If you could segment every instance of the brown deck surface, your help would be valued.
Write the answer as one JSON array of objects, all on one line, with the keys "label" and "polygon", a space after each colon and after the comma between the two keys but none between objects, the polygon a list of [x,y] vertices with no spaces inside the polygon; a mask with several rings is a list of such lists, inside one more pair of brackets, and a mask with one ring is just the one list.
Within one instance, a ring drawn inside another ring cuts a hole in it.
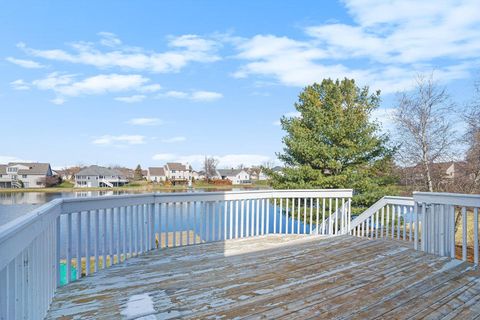
[{"label": "brown deck surface", "polygon": [[375,318],[392,319],[421,318],[440,319],[464,319],[480,317],[480,272],[472,270],[472,265],[415,251],[408,246],[394,241],[370,240],[348,236],[330,238],[295,236],[271,236],[262,237],[166,249],[154,252],[102,271],[59,289],[47,319],[117,319],[121,318],[144,319],[195,318],[201,319],[236,318],[293,319],[324,318],[361,319]]}]

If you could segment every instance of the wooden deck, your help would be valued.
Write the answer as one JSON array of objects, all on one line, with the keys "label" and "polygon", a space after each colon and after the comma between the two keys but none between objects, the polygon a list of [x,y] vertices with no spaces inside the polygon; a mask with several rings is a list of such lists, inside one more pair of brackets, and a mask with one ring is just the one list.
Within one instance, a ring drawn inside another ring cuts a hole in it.
[{"label": "wooden deck", "polygon": [[105,270],[59,289],[49,312],[47,319],[115,319],[122,318],[157,319],[182,318],[214,319],[249,318],[286,319],[327,318],[358,319],[373,318],[394,319],[417,318],[445,319],[454,318],[463,319],[480,317],[480,273],[473,270],[470,264],[426,254],[412,249],[406,244],[383,240],[370,240],[348,236],[330,238],[295,236],[266,236],[261,237],[160,250],[131,260],[124,264]]}]

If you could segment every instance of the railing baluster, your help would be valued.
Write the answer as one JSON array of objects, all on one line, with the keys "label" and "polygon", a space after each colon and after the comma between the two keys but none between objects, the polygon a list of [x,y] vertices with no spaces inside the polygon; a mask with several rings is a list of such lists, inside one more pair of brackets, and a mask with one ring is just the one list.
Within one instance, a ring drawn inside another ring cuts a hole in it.
[{"label": "railing baluster", "polygon": [[184,223],[184,219],[183,214],[184,213],[183,206],[183,202],[179,202],[178,205],[180,210],[179,216],[180,228],[179,237],[180,235],[179,245],[182,246],[183,246]]},{"label": "railing baluster", "polygon": [[474,216],[474,263],[477,267],[479,263],[479,256],[478,229],[478,208],[474,208],[473,214]]},{"label": "railing baluster", "polygon": [[303,234],[306,234],[307,218],[307,198],[303,198],[303,230]]},{"label": "railing baluster", "polygon": [[337,235],[338,233],[338,228],[339,230],[338,225],[338,198],[335,198],[335,223],[334,234]]},{"label": "railing baluster", "polygon": [[319,233],[319,199],[317,196],[316,201],[316,228],[315,228],[317,236]]},{"label": "railing baluster", "polygon": [[259,231],[260,225],[260,200],[258,199],[256,199],[255,210],[255,236],[257,236],[261,233]]},{"label": "railing baluster", "polygon": [[462,217],[462,260],[465,261],[467,260],[467,218],[466,207],[462,207],[461,209]]},{"label": "railing baluster", "polygon": [[91,254],[91,212],[89,209],[86,214],[86,242],[85,249],[86,255],[85,253],[86,265],[85,274],[88,276],[90,274],[91,262],[90,264]]},{"label": "railing baluster", "polygon": [[277,232],[277,198],[274,198],[273,203],[274,208],[273,209],[273,234],[276,234]]},{"label": "railing baluster", "polygon": [[322,201],[322,232],[321,230],[322,235],[325,235],[326,233],[325,217],[326,211],[326,198],[323,198]]},{"label": "railing baluster", "polygon": [[71,214],[67,214],[67,234],[66,255],[66,283],[70,283],[72,279],[71,276],[71,269],[72,249],[72,214],[70,213]]},{"label": "railing baluster", "polygon": [[261,205],[261,230],[260,234],[263,235],[264,235],[265,227],[265,199],[261,199],[260,201]]},{"label": "railing baluster", "polygon": [[76,220],[77,228],[76,233],[77,237],[76,246],[76,262],[77,266],[76,279],[80,279],[82,272],[81,250],[81,236],[82,232],[81,221],[82,212],[80,211],[78,212],[77,213],[77,222]]},{"label": "railing baluster", "polygon": [[235,207],[234,225],[235,223],[234,231],[235,229],[234,237],[236,240],[239,236],[239,201],[237,200],[234,201]]},{"label": "railing baluster", "polygon": [[244,231],[244,226],[245,218],[244,216],[245,214],[244,209],[245,211],[244,205],[245,207],[244,200],[239,200],[241,201],[240,206],[240,237],[243,238],[245,236]]},{"label": "railing baluster", "polygon": [[102,249],[103,258],[102,265],[104,270],[107,266],[107,220],[107,209],[103,209],[102,212],[102,222],[103,220],[102,231],[103,236]]},{"label": "railing baluster", "polygon": [[114,208],[116,225],[117,226],[116,231],[116,240],[117,238],[116,245],[116,249],[117,263],[120,263],[121,261],[121,207]]},{"label": "railing baluster", "polygon": [[122,207],[123,219],[123,261],[127,260],[127,208],[129,207]]},{"label": "railing baluster", "polygon": [[109,250],[110,266],[113,266],[114,264],[114,208],[110,208],[108,212],[109,217],[109,221],[110,227],[109,225],[110,235],[110,245]]},{"label": "railing baluster", "polygon": [[270,199],[266,199],[266,209],[265,207],[266,215],[265,213],[266,225],[265,232],[267,235],[270,234]]}]

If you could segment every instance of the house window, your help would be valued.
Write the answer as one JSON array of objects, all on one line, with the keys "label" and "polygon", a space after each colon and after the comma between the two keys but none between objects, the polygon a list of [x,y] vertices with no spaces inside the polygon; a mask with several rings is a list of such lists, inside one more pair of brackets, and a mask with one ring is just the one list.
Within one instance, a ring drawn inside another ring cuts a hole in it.
[{"label": "house window", "polygon": [[25,175],[22,175],[22,178],[27,178],[27,175],[23,174]]}]

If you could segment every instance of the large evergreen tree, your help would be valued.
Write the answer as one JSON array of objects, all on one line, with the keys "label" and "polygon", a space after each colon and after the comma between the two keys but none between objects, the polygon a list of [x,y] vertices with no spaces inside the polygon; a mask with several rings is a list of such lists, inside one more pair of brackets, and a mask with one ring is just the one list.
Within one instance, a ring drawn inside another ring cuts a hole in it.
[{"label": "large evergreen tree", "polygon": [[307,87],[300,93],[298,102],[294,104],[296,109],[300,113],[300,117],[282,117],[281,122],[282,127],[287,133],[283,140],[285,146],[283,153],[278,154],[278,158],[287,166],[281,173],[269,172],[274,188],[353,188],[358,193],[356,204],[367,205],[377,200],[385,191],[384,187],[392,183],[389,172],[391,173],[393,149],[388,146],[388,136],[380,133],[379,125],[370,120],[370,114],[379,106],[380,92],[369,94],[368,87],[361,88],[357,87],[354,80],[347,79],[334,81],[325,78],[320,85],[316,83]]},{"label": "large evergreen tree", "polygon": [[134,179],[135,181],[139,181],[143,180],[143,176],[142,169],[140,165],[139,163],[134,171]]}]

